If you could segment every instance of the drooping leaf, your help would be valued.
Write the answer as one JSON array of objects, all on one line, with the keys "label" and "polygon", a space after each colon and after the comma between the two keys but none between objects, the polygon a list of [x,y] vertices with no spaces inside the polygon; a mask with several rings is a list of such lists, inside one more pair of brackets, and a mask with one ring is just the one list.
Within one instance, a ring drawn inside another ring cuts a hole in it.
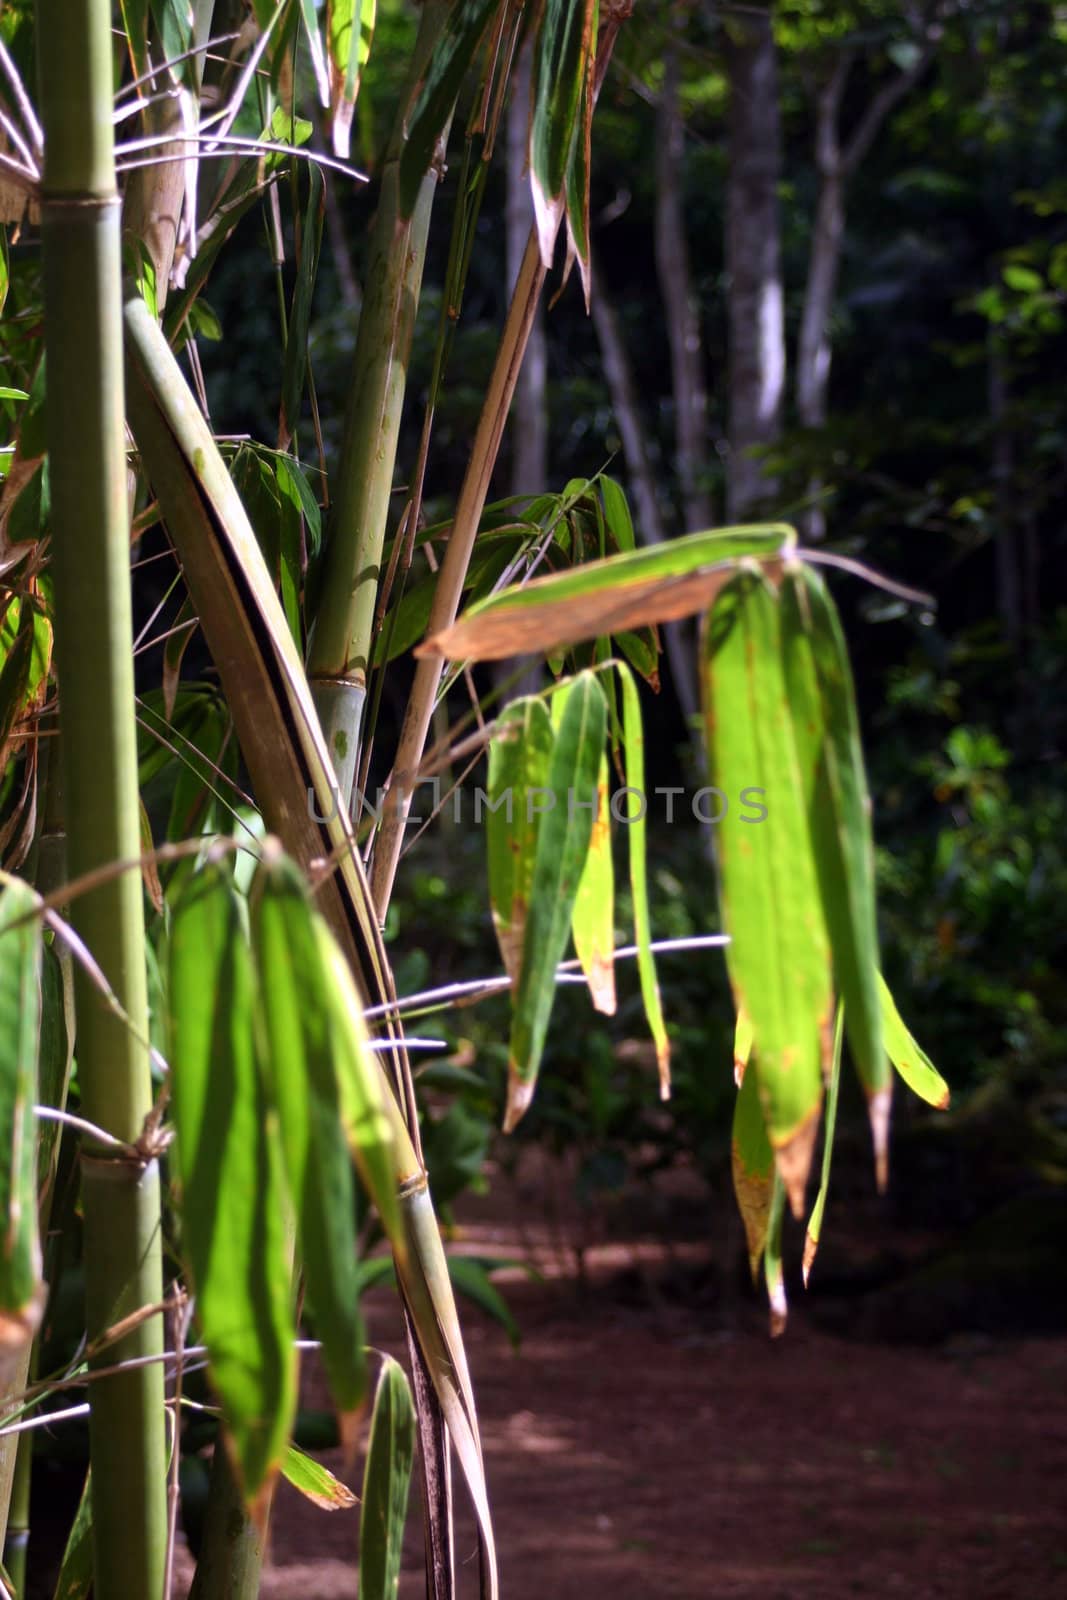
[{"label": "drooping leaf", "polygon": [[14,880],[0,893],[0,1165],[0,1378],[9,1374],[38,1328],[45,1298],[39,1234],[35,1103],[37,1093],[38,1041],[41,1017],[41,929],[36,896],[29,886]]},{"label": "drooping leaf", "polygon": [[737,1019],[734,1054],[736,1076],[741,1065],[737,1096],[734,1111],[731,1147],[731,1162],[734,1191],[744,1226],[750,1266],[755,1283],[766,1240],[775,1174],[774,1156],[766,1131],[755,1070],[748,1070],[752,1041],[751,1030],[743,1013]]},{"label": "drooping leaf", "polygon": [[317,13],[316,0],[299,0],[300,11],[310,52],[312,66],[320,101],[324,109],[330,105],[330,82],[325,49],[319,29]]},{"label": "drooping leaf", "polygon": [[590,307],[591,281],[589,202],[591,164],[591,129],[595,97],[594,86],[597,31],[599,10],[597,0],[593,0],[590,41],[585,54],[585,67],[566,173],[565,192],[568,264],[563,277],[565,282],[570,263],[574,258],[578,261],[587,311]]},{"label": "drooping leaf", "polygon": [[323,1510],[332,1511],[349,1509],[357,1503],[357,1498],[350,1489],[322,1464],[297,1446],[290,1444],[283,1456],[281,1466],[282,1475],[302,1496]]},{"label": "drooping leaf", "polygon": [[574,902],[589,845],[601,755],[606,735],[606,701],[594,673],[583,672],[560,692],[564,700],[549,765],[548,790],[553,803],[542,818],[538,835],[519,982],[513,993],[513,1012],[509,1052],[509,1076],[505,1131],[513,1129],[531,1102],[555,993],[555,972],[568,941]]},{"label": "drooping leaf", "polygon": [[916,1095],[937,1109],[947,1109],[950,1099],[949,1086],[914,1038],[901,1018],[892,995],[880,972],[878,978],[879,997],[882,1013],[884,1042],[891,1061],[903,1080]]},{"label": "drooping leaf", "polygon": [[824,1129],[824,1147],[819,1190],[807,1226],[803,1256],[803,1276],[806,1287],[818,1247],[830,1180],[841,1070],[841,1061],[845,1014],[843,1002],[839,1001],[835,1023],[832,1066],[828,1089]]},{"label": "drooping leaf", "polygon": [[399,180],[400,210],[403,217],[411,216],[420,186],[432,163],[435,147],[450,118],[464,77],[473,60],[497,0],[455,0],[448,14],[443,31],[430,54],[419,91],[407,120],[407,134],[400,157]]},{"label": "drooping leaf", "polygon": [[739,561],[747,557],[760,558],[773,575],[795,543],[795,532],[783,524],[695,533],[657,546],[614,555],[508,589],[472,607],[451,627],[425,640],[415,653],[419,656],[441,656],[450,660],[495,660],[535,651],[548,653],[604,635],[689,616],[706,609],[733,575]]},{"label": "drooping leaf", "polygon": [[530,138],[530,173],[536,223],[543,267],[550,269],[556,236],[563,211],[568,164],[579,116],[583,85],[587,81],[589,58],[595,47],[596,0],[545,0],[543,16],[534,50],[533,97]]},{"label": "drooping leaf", "polygon": [[334,153],[340,160],[348,160],[350,154],[352,117],[363,71],[369,57],[376,19],[376,0],[329,0],[327,33],[330,73],[331,134]]},{"label": "drooping leaf", "polygon": [[538,834],[547,789],[549,765],[554,737],[548,709],[539,697],[525,697],[510,704],[499,719],[489,750],[486,827],[489,890],[493,921],[504,965],[514,985],[518,983]]},{"label": "drooping leaf", "polygon": [[788,1310],[784,1279],[782,1240],[786,1193],[781,1173],[776,1166],[773,1176],[773,1184],[768,1218],[764,1258],[764,1270],[769,1302],[770,1332],[772,1337],[779,1337],[785,1332]]},{"label": "drooping leaf", "polygon": [[187,882],[173,910],[170,949],[171,1090],[181,1191],[182,1251],[189,1268],[212,1379],[246,1501],[255,1513],[262,1508],[288,1443],[297,1401],[295,1338],[291,1290],[290,1201],[286,1191],[276,1118],[265,1091],[255,1043],[256,996],[251,953],[231,877],[220,865],[210,864]]},{"label": "drooping leaf", "polygon": [[891,1075],[882,1036],[882,1018],[877,985],[879,965],[875,908],[874,860],[869,797],[862,754],[851,669],[837,611],[819,574],[805,564],[790,562],[781,583],[782,647],[802,776],[810,785],[806,797],[819,889],[831,945],[836,986],[845,1004],[845,1024],[852,1057],[867,1095],[880,1188],[886,1187]]},{"label": "drooping leaf", "polygon": [[644,736],[638,692],[632,674],[624,664],[617,662],[616,667],[622,688],[623,736],[627,798],[623,821],[627,831],[631,894],[633,905],[639,979],[646,1016],[656,1049],[661,1098],[667,1098],[670,1090],[670,1049],[651,945],[651,930],[647,878],[647,794],[645,785]]},{"label": "drooping leaf", "polygon": [[414,1410],[407,1378],[397,1363],[386,1355],[377,1386],[364,1479],[360,1527],[359,1600],[396,1600],[415,1442]]},{"label": "drooping leaf", "polygon": [[507,1263],[492,1263],[488,1266],[478,1258],[452,1253],[448,1258],[449,1271],[454,1287],[501,1325],[513,1347],[517,1349],[521,1342],[520,1330],[505,1300],[490,1278],[490,1269]]},{"label": "drooping leaf", "polygon": [[767,819],[757,824],[730,806],[716,831],[723,926],[731,938],[726,957],[736,1010],[747,1014],[752,1024],[756,1074],[769,1136],[794,1214],[800,1216],[822,1102],[823,1070],[830,1066],[832,993],[829,948],[819,897],[806,802],[810,785],[802,779],[781,652],[779,601],[761,572],[749,570],[736,577],[721,593],[709,616],[706,637],[705,712],[711,783],[727,796],[753,785],[765,791]]},{"label": "drooping leaf", "polygon": [[341,1090],[325,971],[313,914],[303,878],[289,860],[268,849],[264,853],[252,893],[252,943],[258,977],[270,1094],[278,1114],[286,1175],[296,1214],[297,1236],[308,1304],[320,1343],[330,1389],[339,1410],[342,1437],[353,1447],[355,1419],[366,1388],[365,1332],[359,1307],[355,1180],[341,1109]]},{"label": "drooping leaf", "polygon": [[603,473],[598,481],[606,522],[614,543],[622,553],[635,550],[635,536],[632,518],[624,491],[617,480]]},{"label": "drooping leaf", "polygon": [[614,1015],[616,1007],[614,964],[614,919],[615,895],[609,796],[609,770],[607,752],[602,751],[596,797],[597,809],[588,850],[575,901],[572,923],[575,951],[587,980],[595,1009],[606,1015]]}]

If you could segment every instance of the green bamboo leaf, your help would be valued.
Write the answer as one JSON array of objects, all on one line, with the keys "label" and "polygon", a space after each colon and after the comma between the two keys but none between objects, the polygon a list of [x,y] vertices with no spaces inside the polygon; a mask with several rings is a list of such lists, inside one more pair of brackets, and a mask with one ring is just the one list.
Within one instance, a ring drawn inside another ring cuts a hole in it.
[{"label": "green bamboo leaf", "polygon": [[448,1268],[454,1288],[473,1302],[502,1326],[513,1348],[517,1349],[521,1342],[520,1330],[505,1300],[490,1278],[490,1271],[501,1266],[517,1265],[512,1262],[492,1262],[488,1265],[478,1258],[453,1254],[448,1256]]},{"label": "green bamboo leaf", "polygon": [[69,1533],[54,1594],[54,1600],[87,1600],[93,1589],[93,1530],[91,1484],[91,1471],[87,1471],[76,1514]]},{"label": "green bamboo leaf", "polygon": [[302,226],[299,265],[295,283],[286,340],[278,441],[278,450],[287,450],[298,427],[306,377],[310,320],[319,259],[324,216],[324,193],[322,171],[316,164],[308,167],[308,192]]},{"label": "green bamboo leaf", "polygon": [[551,267],[557,230],[564,210],[564,189],[590,57],[595,50],[596,0],[545,0],[543,18],[534,51],[533,98],[530,139],[530,176],[542,263],[547,270]]},{"label": "green bamboo leaf", "polygon": [[786,1330],[788,1308],[784,1280],[782,1238],[786,1193],[780,1170],[776,1166],[773,1177],[773,1186],[768,1217],[764,1261],[765,1280],[768,1293],[770,1318],[770,1332],[772,1337],[780,1337]]},{"label": "green bamboo leaf", "polygon": [[880,972],[877,981],[882,1014],[885,1045],[893,1065],[905,1083],[923,1100],[938,1109],[947,1109],[950,1099],[949,1086],[914,1038],[901,1018],[892,995]]},{"label": "green bamboo leaf", "polygon": [[[194,20],[192,0],[149,0],[164,61],[173,61],[189,49],[193,41]],[[184,61],[171,69],[174,76],[179,79],[184,78],[190,62]]]},{"label": "green bamboo leaf", "polygon": [[818,1248],[829,1185],[839,1092],[845,1015],[844,1004],[839,1000],[835,1022],[832,1067],[828,1088],[824,1132],[823,1156],[819,1190],[807,1226],[803,1256],[803,1276],[806,1287]]},{"label": "green bamboo leaf", "polygon": [[596,813],[586,859],[575,900],[572,923],[575,951],[587,980],[595,1010],[607,1015],[614,1015],[616,1008],[614,964],[614,926],[615,892],[609,789],[609,767],[607,753],[602,751],[596,793]]},{"label": "green bamboo leaf", "polygon": [[511,1132],[531,1102],[555,993],[555,972],[567,944],[574,902],[590,841],[600,760],[606,734],[606,700],[594,674],[585,671],[562,691],[562,710],[550,761],[546,799],[552,803],[542,818],[538,835],[519,982],[513,993],[513,1013],[509,1053],[508,1099],[504,1129]]},{"label": "green bamboo leaf", "polygon": [[415,1444],[414,1410],[407,1378],[397,1363],[386,1355],[377,1387],[363,1485],[363,1498],[360,1527],[359,1600],[396,1600]]},{"label": "green bamboo leaf", "polygon": [[213,1382],[245,1497],[254,1513],[264,1508],[290,1435],[298,1395],[291,1288],[290,1203],[286,1193],[276,1118],[265,1094],[255,1043],[256,997],[251,953],[229,872],[216,863],[189,879],[173,910],[169,966],[172,1101],[181,1196],[182,1248],[190,1273]]},{"label": "green bamboo leaf", "polygon": [[781,586],[783,657],[807,804],[820,895],[832,950],[835,981],[845,1005],[845,1023],[851,1054],[867,1096],[879,1187],[885,1188],[888,1163],[888,1132],[892,1078],[882,1036],[882,1016],[877,985],[878,957],[871,809],[862,754],[851,669],[838,614],[820,576],[808,566],[789,562]]},{"label": "green bamboo leaf", "polygon": [[277,1110],[288,1185],[295,1206],[300,1260],[304,1271],[307,1300],[321,1345],[330,1390],[339,1410],[342,1439],[354,1449],[356,1417],[366,1389],[365,1333],[359,1305],[355,1181],[341,1109],[342,1093],[328,993],[330,978],[324,966],[313,913],[304,880],[292,863],[268,846],[252,887],[252,942],[261,999],[266,1062],[272,1100]]},{"label": "green bamboo leaf", "polygon": [[638,691],[631,672],[623,663],[617,662],[616,667],[622,688],[623,715],[622,720],[627,796],[627,826],[631,895],[633,904],[639,978],[645,1012],[656,1049],[661,1098],[668,1098],[670,1089],[670,1048],[651,946],[651,926],[647,880],[647,803],[645,782],[644,737]]},{"label": "green bamboo leaf", "polygon": [[310,51],[312,67],[321,104],[326,109],[330,104],[330,81],[323,41],[319,30],[316,0],[299,0],[299,7]]},{"label": "green bamboo leaf", "polygon": [[657,546],[618,554],[506,589],[467,610],[453,626],[425,640],[415,655],[470,661],[504,659],[534,650],[545,654],[607,634],[686,617],[706,609],[736,571],[738,561],[748,557],[763,560],[772,575],[779,570],[783,556],[795,547],[796,534],[783,524],[695,533]]},{"label": "green bamboo leaf", "polygon": [[399,196],[401,217],[410,217],[414,209],[420,186],[433,161],[435,147],[450,118],[463,80],[474,58],[497,0],[455,0],[442,32],[429,59],[419,91],[407,120],[407,129],[399,166]]},{"label": "green bamboo leaf", "polygon": [[376,17],[376,0],[330,0],[328,11],[327,38],[330,67],[332,140],[334,152],[339,159],[348,160],[350,153],[352,119],[363,70],[369,58]]},{"label": "green bamboo leaf", "polygon": [[357,1497],[322,1464],[295,1445],[290,1444],[282,1458],[281,1471],[284,1478],[305,1498],[325,1511],[347,1510],[357,1503]]},{"label": "green bamboo leaf", "polygon": [[819,898],[806,803],[809,786],[802,779],[782,659],[778,597],[759,570],[743,572],[724,589],[710,613],[706,636],[705,711],[711,783],[729,797],[750,786],[765,792],[767,818],[757,826],[731,805],[717,831],[723,925],[730,938],[727,960],[736,1009],[751,1018],[757,1078],[769,1136],[794,1214],[801,1215],[821,1106],[823,1066],[829,1072],[832,997],[829,949]]},{"label": "green bamboo leaf", "polygon": [[734,1050],[735,1072],[739,1087],[734,1110],[731,1147],[731,1163],[734,1190],[745,1231],[750,1266],[754,1283],[766,1242],[775,1174],[774,1154],[768,1139],[761,1106],[756,1072],[748,1067],[752,1044],[751,1026],[742,1012],[737,1019]]},{"label": "green bamboo leaf", "polygon": [[28,697],[35,636],[32,613],[27,609],[25,616],[21,617],[17,632],[0,669],[0,771],[8,759],[8,743],[17,720],[24,708]]},{"label": "green bamboo leaf", "polygon": [[397,1200],[397,1146],[393,1107],[379,1067],[374,1057],[362,1015],[362,1008],[346,958],[325,921],[317,914],[313,921],[325,978],[325,1000],[328,1010],[340,1094],[339,1111],[348,1144],[364,1184],[379,1213],[384,1228],[395,1253],[402,1256],[407,1244]]},{"label": "green bamboo leaf", "polygon": [[548,709],[539,697],[525,697],[511,703],[498,720],[489,748],[486,832],[488,856],[489,893],[494,926],[505,968],[514,985],[518,983],[539,831],[554,737]]},{"label": "green bamboo leaf", "polygon": [[593,0],[590,41],[585,54],[585,68],[582,80],[580,97],[566,173],[565,196],[568,260],[564,281],[572,259],[578,260],[587,312],[590,306],[591,286],[589,203],[591,160],[591,128],[595,100],[594,79],[599,10],[597,0]]},{"label": "green bamboo leaf", "polygon": [[610,476],[602,474],[598,481],[606,522],[613,540],[619,551],[626,552],[635,550],[635,536],[632,518],[626,496],[620,484]]},{"label": "green bamboo leaf", "polygon": [[41,933],[37,897],[29,886],[12,879],[0,894],[0,1150],[4,1151],[0,1166],[0,1376],[10,1373],[39,1325],[44,1303],[39,1232],[35,1103],[37,1094],[38,1042],[41,1018]]}]

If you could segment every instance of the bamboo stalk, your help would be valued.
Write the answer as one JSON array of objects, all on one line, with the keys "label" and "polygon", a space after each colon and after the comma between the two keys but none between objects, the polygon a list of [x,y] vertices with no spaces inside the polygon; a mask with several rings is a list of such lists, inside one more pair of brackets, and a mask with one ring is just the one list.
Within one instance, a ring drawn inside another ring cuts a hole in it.
[{"label": "bamboo stalk", "polygon": [[[109,0],[40,0],[37,12],[43,119],[47,134],[42,210],[53,560],[70,871],[77,876],[140,851],[133,685],[122,369],[120,226],[111,119],[112,61]],[[166,1541],[165,1422],[162,1362],[113,1375],[90,1386],[95,1583],[96,1600],[151,1599],[162,1592]],[[76,929],[107,975],[132,1025],[119,1023],[80,971],[76,976],[79,1078],[86,1118],[128,1144],[137,1140],[151,1106],[142,895],[139,872],[127,870],[80,897],[72,913]],[[161,1301],[159,1174],[156,1161],[133,1162],[97,1145],[82,1151],[89,1340],[139,1307]],[[147,1317],[101,1358],[108,1363],[162,1354],[162,1318]]]},{"label": "bamboo stalk", "polygon": [[[477,429],[435,591],[427,633],[451,626],[457,614],[464,582],[509,411],[546,274],[535,230],[531,230]],[[371,887],[380,920],[384,919],[390,898],[418,768],[422,758],[444,664],[440,658],[420,658],[406,709],[391,780],[394,793],[385,807],[373,861]]]},{"label": "bamboo stalk", "polygon": [[431,213],[451,118],[440,133],[432,165],[423,179],[412,215],[405,219],[400,212],[399,167],[409,109],[450,9],[445,0],[430,0],[424,5],[406,90],[384,162],[378,210],[372,230],[368,271],[354,358],[354,370],[318,610],[309,645],[308,669],[316,707],[343,798],[349,804],[356,774],[376,604],[415,316],[419,299]]},{"label": "bamboo stalk", "polygon": [[213,1456],[203,1541],[188,1600],[254,1600],[258,1594],[264,1553],[264,1535],[246,1511],[239,1487],[222,1441],[220,1429]]}]

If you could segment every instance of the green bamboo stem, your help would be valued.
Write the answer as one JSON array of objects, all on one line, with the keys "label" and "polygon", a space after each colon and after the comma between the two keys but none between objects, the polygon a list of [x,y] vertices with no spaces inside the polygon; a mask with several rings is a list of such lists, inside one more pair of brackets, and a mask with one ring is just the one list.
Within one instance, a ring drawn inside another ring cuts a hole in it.
[{"label": "green bamboo stem", "polygon": [[[122,371],[120,224],[113,155],[111,8],[108,0],[40,0],[37,13],[46,155],[42,202],[52,544],[70,873],[78,875],[139,854],[139,842]],[[89,1387],[96,1600],[153,1599],[162,1593],[166,1542],[165,1419],[161,1361],[99,1380]],[[151,1106],[142,894],[139,872],[127,870],[80,897],[71,910],[75,927],[105,972],[133,1026],[121,1024],[80,973],[75,976],[80,1086],[84,1116],[122,1141],[137,1141]],[[161,1300],[160,1209],[158,1163],[116,1159],[110,1151],[86,1148],[82,1156],[88,1331],[93,1340],[120,1319]],[[150,1315],[100,1354],[101,1364],[162,1354],[162,1317]]]},{"label": "green bamboo stem", "polygon": [[370,241],[370,254],[354,359],[354,371],[318,609],[309,646],[308,670],[317,710],[345,806],[350,802],[356,772],[378,589],[414,323],[420,293],[430,219],[449,126],[442,128],[433,162],[422,182],[412,215],[406,219],[400,213],[399,170],[407,113],[450,9],[447,0],[425,0],[406,91],[383,166],[379,203]]},{"label": "green bamboo stem", "polygon": [[214,1449],[203,1540],[188,1600],[254,1600],[259,1593],[260,1577],[264,1554],[264,1534],[247,1514],[238,1484],[220,1436]]},{"label": "green bamboo stem", "polygon": [[[484,507],[503,432],[546,274],[535,232],[531,230],[457,503],[455,518],[436,585],[428,627],[431,634],[452,624],[458,611],[463,585]],[[370,885],[380,920],[384,920],[391,894],[418,768],[422,759],[444,663],[435,657],[418,660],[413,687],[407,705],[392,776],[393,793],[385,806],[374,855]]]}]

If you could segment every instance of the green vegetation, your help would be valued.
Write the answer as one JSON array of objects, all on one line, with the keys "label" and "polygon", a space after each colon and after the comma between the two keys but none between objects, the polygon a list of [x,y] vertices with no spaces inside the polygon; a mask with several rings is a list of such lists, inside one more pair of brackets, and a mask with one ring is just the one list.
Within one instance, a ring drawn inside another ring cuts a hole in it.
[{"label": "green vegetation", "polygon": [[[805,1223],[804,1281],[833,1225],[834,1132],[866,1112],[873,1184],[889,1183],[894,1078],[906,1126],[934,1107],[964,1148],[996,1120],[1008,1169],[971,1241],[920,1279],[949,1294],[978,1249],[1004,1262],[1067,1167],[1063,1121],[1065,824],[1058,669],[1066,629],[1050,583],[1062,556],[1064,405],[1052,372],[1063,340],[1062,19],[1051,6],[833,4],[709,9],[425,0],[420,13],[374,0],[12,0],[0,6],[0,411],[5,423],[0,515],[0,1510],[7,1592],[44,1580],[25,1559],[34,1448],[50,1418],[85,1471],[56,1595],[171,1597],[179,1520],[196,1559],[196,1600],[252,1600],[280,1475],[314,1506],[351,1507],[354,1496],[307,1451],[332,1442],[365,1455],[358,1568],[361,1600],[395,1597],[414,1463],[422,1476],[428,1593],[456,1593],[451,1468],[476,1513],[482,1595],[499,1593],[492,1506],[456,1295],[517,1330],[483,1259],[449,1258],[443,1226],[496,1147],[531,1139],[573,1157],[582,1204],[684,1159],[715,1182],[729,1163],[754,1277],[762,1264],[774,1333],[786,1326],[787,1210]],[[400,1296],[411,1370],[367,1347],[362,1296],[386,1280]],[[299,1408],[300,1349],[315,1345],[334,1411],[317,1427]],[[428,1015],[449,1048],[420,1062],[405,1030]],[[530,469],[515,408],[552,462]]]}]

